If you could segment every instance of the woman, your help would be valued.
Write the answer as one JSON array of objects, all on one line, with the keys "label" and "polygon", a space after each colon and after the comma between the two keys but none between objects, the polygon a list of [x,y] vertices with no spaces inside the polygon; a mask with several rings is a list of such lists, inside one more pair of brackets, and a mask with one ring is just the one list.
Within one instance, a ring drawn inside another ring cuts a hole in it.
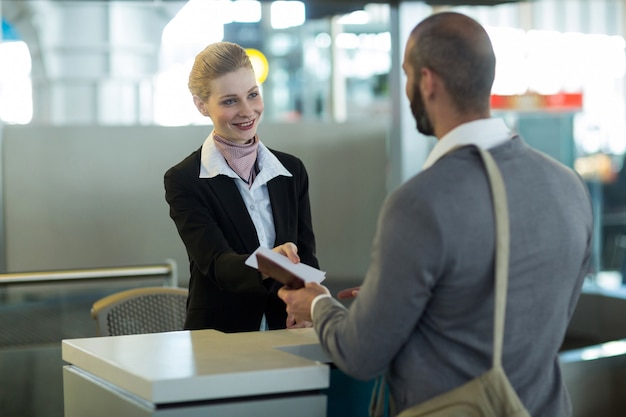
[{"label": "woman", "polygon": [[285,305],[276,295],[281,284],[243,263],[258,246],[268,247],[296,262],[300,261],[318,268],[308,192],[308,175],[302,162],[294,156],[267,148],[260,141],[256,132],[264,107],[251,63],[245,51],[238,44],[219,42],[210,45],[197,55],[189,77],[189,88],[198,111],[212,120],[213,130],[199,149],[165,173],[164,183],[171,216],[185,245],[190,263],[189,297],[187,303],[186,329],[215,329],[226,332],[250,331],[300,326],[287,316]]}]

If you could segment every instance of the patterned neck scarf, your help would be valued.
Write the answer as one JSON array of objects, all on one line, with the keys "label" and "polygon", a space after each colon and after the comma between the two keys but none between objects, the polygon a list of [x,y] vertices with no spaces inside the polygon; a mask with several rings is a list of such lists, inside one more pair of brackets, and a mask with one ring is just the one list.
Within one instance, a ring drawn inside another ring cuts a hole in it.
[{"label": "patterned neck scarf", "polygon": [[239,177],[243,179],[248,185],[249,189],[258,173],[257,154],[259,140],[258,135],[255,135],[250,143],[240,145],[222,138],[214,133],[213,136],[216,147],[225,159],[227,163]]}]

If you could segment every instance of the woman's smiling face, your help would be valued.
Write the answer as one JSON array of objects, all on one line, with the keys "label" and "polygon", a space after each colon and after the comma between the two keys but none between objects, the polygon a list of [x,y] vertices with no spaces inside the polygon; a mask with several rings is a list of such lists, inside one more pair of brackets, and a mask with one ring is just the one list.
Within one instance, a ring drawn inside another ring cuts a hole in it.
[{"label": "woman's smiling face", "polygon": [[252,69],[243,67],[236,71],[228,73],[211,81],[210,88],[211,93],[206,102],[195,103],[200,111],[212,119],[215,132],[220,137],[239,144],[244,144],[248,142],[255,136],[260,119],[264,109],[264,104]]}]

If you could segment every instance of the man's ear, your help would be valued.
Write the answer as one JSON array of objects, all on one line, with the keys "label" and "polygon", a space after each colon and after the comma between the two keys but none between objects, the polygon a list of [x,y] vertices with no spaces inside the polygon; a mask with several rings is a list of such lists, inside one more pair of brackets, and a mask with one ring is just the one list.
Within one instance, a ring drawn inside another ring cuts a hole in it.
[{"label": "man's ear", "polygon": [[426,67],[422,67],[420,70],[420,83],[419,87],[422,94],[424,98],[430,97],[434,93],[436,86],[436,75],[430,69]]},{"label": "man's ear", "polygon": [[193,98],[194,103],[197,108],[201,114],[205,116],[209,116],[207,110],[206,112],[206,108],[205,104],[199,96],[194,95]]}]

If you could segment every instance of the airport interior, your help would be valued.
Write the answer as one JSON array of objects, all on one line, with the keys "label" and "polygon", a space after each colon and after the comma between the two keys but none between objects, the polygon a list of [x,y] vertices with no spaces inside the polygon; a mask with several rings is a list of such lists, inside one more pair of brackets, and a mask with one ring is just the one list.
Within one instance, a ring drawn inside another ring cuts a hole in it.
[{"label": "airport interior", "polygon": [[[622,0],[424,0],[420,1],[306,0],[297,1],[241,0],[0,0],[0,377],[0,417],[81,417],[87,415],[132,415],[114,407],[111,399],[94,404],[108,412],[81,414],[66,392],[74,380],[64,372],[63,340],[101,339],[90,310],[97,300],[123,290],[148,286],[188,287],[189,261],[164,197],[163,176],[166,170],[200,147],[211,130],[210,120],[197,112],[186,83],[194,56],[210,43],[226,39],[244,46],[251,58],[266,108],[258,132],[263,144],[299,156],[307,168],[318,260],[331,293],[360,284],[367,270],[379,211],[388,193],[419,172],[436,139],[418,134],[405,92],[406,77],[401,68],[404,45],[413,26],[436,11],[455,10],[473,17],[487,29],[498,60],[492,94],[492,111],[534,147],[576,170],[588,185],[594,212],[593,263],[560,353],[563,375],[572,400],[574,417],[616,417],[626,415],[626,166],[626,2]],[[310,400],[329,409],[322,414],[298,412],[278,415],[368,416],[369,387],[356,385],[355,404],[338,404],[332,394],[333,380],[326,396]],[[148,407],[137,416],[264,415],[261,411],[204,414]],[[95,394],[78,390],[75,396]]]}]

